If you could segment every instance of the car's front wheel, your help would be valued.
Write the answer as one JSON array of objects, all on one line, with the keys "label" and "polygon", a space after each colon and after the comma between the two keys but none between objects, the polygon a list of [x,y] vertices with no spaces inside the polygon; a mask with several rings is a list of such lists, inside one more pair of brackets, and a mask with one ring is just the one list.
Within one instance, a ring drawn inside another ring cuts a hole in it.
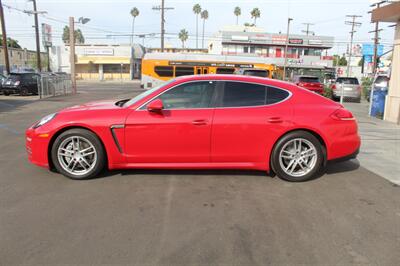
[{"label": "car's front wheel", "polygon": [[96,135],[90,131],[83,129],[70,129],[59,135],[54,142],[51,151],[51,155],[52,161],[57,171],[72,179],[88,179],[96,176],[104,169],[106,158],[102,144]]},{"label": "car's front wheel", "polygon": [[287,181],[298,182],[306,181],[314,178],[319,174],[323,166],[324,158],[323,146],[315,136],[308,132],[304,131],[296,131],[288,134],[281,138],[276,144],[272,154],[271,160],[273,169],[279,177]]}]

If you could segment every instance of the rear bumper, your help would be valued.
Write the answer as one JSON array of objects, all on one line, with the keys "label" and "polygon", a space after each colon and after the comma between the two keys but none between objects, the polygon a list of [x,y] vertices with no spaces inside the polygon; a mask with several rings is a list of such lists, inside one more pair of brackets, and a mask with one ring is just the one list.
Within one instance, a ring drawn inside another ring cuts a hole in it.
[{"label": "rear bumper", "polygon": [[333,90],[333,96],[337,97],[341,97],[343,94],[343,97],[349,98],[353,98],[357,99],[361,97],[361,92],[357,91],[343,91],[343,92],[339,89],[335,90]]},{"label": "rear bumper", "polygon": [[321,96],[324,92],[323,88],[309,87],[303,87],[306,89],[315,93],[321,94]]},{"label": "rear bumper", "polygon": [[338,162],[342,162],[347,161],[353,159],[355,159],[359,153],[360,149],[361,148],[357,148],[354,152],[348,155],[334,159],[329,161],[330,162],[334,162],[334,163]]}]

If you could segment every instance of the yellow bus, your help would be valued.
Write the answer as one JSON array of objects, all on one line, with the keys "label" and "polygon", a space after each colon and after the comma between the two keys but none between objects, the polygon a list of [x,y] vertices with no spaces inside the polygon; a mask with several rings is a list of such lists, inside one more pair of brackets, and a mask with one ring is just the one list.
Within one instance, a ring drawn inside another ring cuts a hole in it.
[{"label": "yellow bus", "polygon": [[202,54],[165,53],[146,53],[142,61],[141,86],[146,89],[151,88],[175,77],[187,75],[202,74],[232,74],[236,71],[243,68],[248,69],[262,69],[267,70],[267,77],[272,78],[275,67],[274,65],[265,63],[265,59],[257,57],[229,56],[222,55]]}]

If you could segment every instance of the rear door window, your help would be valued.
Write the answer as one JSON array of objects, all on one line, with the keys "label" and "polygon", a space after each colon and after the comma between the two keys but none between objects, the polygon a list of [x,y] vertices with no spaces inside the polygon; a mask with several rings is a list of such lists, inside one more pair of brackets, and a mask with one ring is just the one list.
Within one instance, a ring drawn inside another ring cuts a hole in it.
[{"label": "rear door window", "polygon": [[274,104],[282,101],[286,99],[290,96],[290,93],[288,91],[273,87],[271,87],[267,86],[266,104]]},{"label": "rear door window", "polygon": [[238,82],[232,82],[226,81],[224,87],[224,91],[222,99],[221,107],[237,107],[256,106],[260,106],[265,105],[266,101],[266,87],[263,85],[250,83]]}]

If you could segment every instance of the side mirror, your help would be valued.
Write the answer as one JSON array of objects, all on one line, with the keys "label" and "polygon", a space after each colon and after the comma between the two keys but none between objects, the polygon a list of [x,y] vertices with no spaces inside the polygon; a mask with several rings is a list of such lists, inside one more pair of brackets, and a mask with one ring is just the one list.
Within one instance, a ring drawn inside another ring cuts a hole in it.
[{"label": "side mirror", "polygon": [[147,110],[150,112],[157,112],[157,113],[161,112],[163,108],[163,104],[162,100],[158,99],[155,100],[151,102],[147,105]]}]

